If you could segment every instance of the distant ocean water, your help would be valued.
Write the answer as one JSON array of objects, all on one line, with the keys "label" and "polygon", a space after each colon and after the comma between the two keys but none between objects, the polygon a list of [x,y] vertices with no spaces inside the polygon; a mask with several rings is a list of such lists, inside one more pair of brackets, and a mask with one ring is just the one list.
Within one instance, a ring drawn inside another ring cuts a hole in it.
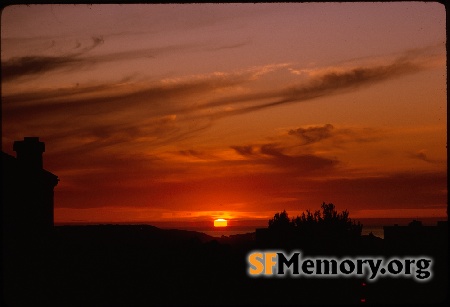
[{"label": "distant ocean water", "polygon": [[[261,226],[235,226],[219,227],[215,228],[211,227],[191,226],[185,227],[176,227],[178,229],[192,231],[201,232],[213,237],[231,236],[232,235],[251,233],[256,231],[256,228],[261,228]],[[163,228],[171,228],[173,229],[174,227],[160,227]]]},{"label": "distant ocean water", "polygon": [[[265,228],[267,227],[266,223],[262,224],[249,226],[247,225],[235,225],[224,227],[215,227],[209,226],[178,224],[177,226],[175,223],[167,224],[158,222],[138,223],[90,223],[80,222],[65,223],[55,223],[55,225],[76,225],[109,224],[128,224],[126,225],[135,224],[146,224],[155,226],[164,229],[176,229],[201,232],[213,237],[218,237],[235,235],[255,232],[257,228]],[[392,226],[396,224],[403,226],[408,225],[414,218],[367,218],[363,219],[354,219],[363,225],[362,231],[362,235],[368,235],[371,233],[375,236],[382,238],[384,238],[384,231],[383,226]],[[415,219],[421,221],[425,226],[436,225],[437,221],[444,221],[448,219],[442,217],[440,218],[416,218]]]},{"label": "distant ocean water", "polygon": [[[403,226],[407,226],[414,218],[385,218],[381,219],[375,218],[359,219],[363,226],[361,234],[366,235],[372,234],[377,237],[384,238],[384,226],[392,226],[396,224]],[[214,237],[228,236],[255,232],[257,228],[264,228],[268,226],[230,226],[222,228],[195,226],[189,227],[170,227],[173,228],[201,232]],[[447,218],[415,218],[423,223],[423,225],[436,225],[437,221],[443,221]]]},{"label": "distant ocean water", "polygon": [[[231,236],[232,235],[243,234],[255,232],[257,228],[265,228],[260,226],[231,226],[220,228],[202,227],[198,226],[196,227],[176,227],[178,229],[201,232],[213,237]],[[362,235],[368,235],[371,233],[377,237],[384,238],[383,226],[363,226]],[[169,229],[173,229],[173,227],[163,227]]]},{"label": "distant ocean water", "polygon": [[384,239],[384,233],[383,226],[363,226],[363,228],[361,234],[364,235],[369,235],[371,232],[374,236],[379,237]]}]

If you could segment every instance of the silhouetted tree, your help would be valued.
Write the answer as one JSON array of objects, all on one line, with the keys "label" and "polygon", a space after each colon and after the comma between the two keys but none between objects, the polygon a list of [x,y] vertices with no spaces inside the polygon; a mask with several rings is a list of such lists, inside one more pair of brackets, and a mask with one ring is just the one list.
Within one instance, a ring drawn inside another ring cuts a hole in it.
[{"label": "silhouetted tree", "polygon": [[316,211],[312,213],[308,210],[299,217],[299,215],[291,221],[299,231],[304,234],[316,236],[349,237],[356,237],[361,235],[362,226],[358,221],[357,223],[349,218],[349,213],[346,209],[339,214],[335,208],[335,205],[331,203],[328,204],[324,203],[321,206],[322,211]]},{"label": "silhouetted tree", "polygon": [[284,209],[283,212],[274,214],[274,218],[269,220],[269,229],[274,230],[288,230],[292,228],[292,225],[287,213]]},{"label": "silhouetted tree", "polygon": [[311,238],[328,237],[357,237],[361,236],[362,226],[359,222],[356,222],[349,218],[349,213],[346,209],[340,213],[335,210],[335,205],[331,203],[327,204],[324,202],[321,206],[322,211],[318,210],[313,213],[309,210],[290,220],[286,211],[274,214],[274,218],[269,220],[269,229],[277,229],[294,230],[303,236]]}]

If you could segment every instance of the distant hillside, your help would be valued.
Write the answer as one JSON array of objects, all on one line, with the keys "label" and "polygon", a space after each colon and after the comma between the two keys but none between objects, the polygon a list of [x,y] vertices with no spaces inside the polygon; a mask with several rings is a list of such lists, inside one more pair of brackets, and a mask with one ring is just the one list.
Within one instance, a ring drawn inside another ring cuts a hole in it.
[{"label": "distant hillside", "polygon": [[66,226],[55,226],[55,236],[58,237],[75,241],[80,241],[95,243],[95,241],[118,243],[140,243],[163,244],[165,245],[182,241],[196,241],[200,243],[204,243],[214,240],[215,238],[200,232],[174,229],[162,229],[149,225],[122,225],[107,224],[103,225]]}]

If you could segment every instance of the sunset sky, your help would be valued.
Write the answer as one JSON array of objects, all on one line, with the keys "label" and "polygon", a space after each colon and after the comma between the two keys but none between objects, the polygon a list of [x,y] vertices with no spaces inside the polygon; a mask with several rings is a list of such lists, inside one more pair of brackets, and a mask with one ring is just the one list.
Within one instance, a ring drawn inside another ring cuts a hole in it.
[{"label": "sunset sky", "polygon": [[289,4],[53,5],[8,6],[2,11],[1,26],[2,101],[2,150],[12,155],[13,142],[27,136],[38,136],[46,145],[44,167],[60,178],[55,190],[55,222],[82,222],[211,221],[216,217],[234,220],[268,219],[284,208],[292,217],[308,209],[317,210],[323,202],[333,202],[339,211],[348,209],[352,218],[383,217],[445,217],[447,205],[447,164],[446,23],[445,6],[432,2],[400,2],[396,3],[293,3]]}]

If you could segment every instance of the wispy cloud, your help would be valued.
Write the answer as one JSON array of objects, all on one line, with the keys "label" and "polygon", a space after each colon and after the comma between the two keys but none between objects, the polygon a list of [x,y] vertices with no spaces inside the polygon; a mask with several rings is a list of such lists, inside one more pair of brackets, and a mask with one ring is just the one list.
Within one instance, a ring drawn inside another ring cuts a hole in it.
[{"label": "wispy cloud", "polygon": [[29,76],[41,74],[46,72],[51,71],[58,69],[72,67],[81,61],[74,56],[67,56],[65,57],[29,57],[13,58],[9,60],[2,63],[2,77],[5,82],[17,79],[24,76]]},{"label": "wispy cloud", "polygon": [[339,162],[339,160],[327,158],[312,154],[289,154],[285,153],[285,149],[279,145],[270,143],[269,144],[237,146],[231,146],[237,153],[245,157],[251,164],[261,164],[270,166],[267,170],[280,169],[284,172],[295,172],[305,175],[305,174],[321,170],[322,171],[329,171],[337,166]]},{"label": "wispy cloud", "polygon": [[446,162],[444,161],[440,161],[435,159],[431,159],[426,152],[426,150],[420,150],[420,151],[413,153],[409,153],[409,157],[413,159],[422,161],[427,163],[434,164],[441,164]]},{"label": "wispy cloud", "polygon": [[83,64],[83,59],[79,57],[104,43],[102,37],[92,37],[92,44],[83,48],[79,42],[75,47],[76,51],[62,56],[36,56],[14,57],[6,61],[2,61],[1,65],[2,71],[2,78],[5,82],[14,80],[26,76],[32,76],[41,74],[63,68],[69,69],[73,69],[78,65]]},{"label": "wispy cloud", "polygon": [[44,73],[60,71],[66,72],[68,71],[77,70],[97,64],[141,58],[151,59],[164,54],[175,52],[185,52],[189,50],[202,48],[202,45],[198,43],[182,44],[177,44],[140,49],[109,53],[98,55],[89,55],[90,51],[104,43],[103,37],[92,37],[90,45],[85,47],[78,41],[75,42],[75,46],[69,51],[57,56],[42,56],[34,55],[19,57],[14,57],[2,62],[2,78],[4,82],[8,82],[23,78],[36,78]]},{"label": "wispy cloud", "polygon": [[293,135],[297,136],[301,140],[304,145],[315,143],[327,138],[331,137],[334,128],[332,124],[327,124],[324,126],[319,126],[304,128],[291,129],[289,132],[289,135]]},{"label": "wispy cloud", "polygon": [[318,143],[323,143],[329,140],[335,145],[342,145],[351,142],[362,143],[380,141],[385,134],[383,131],[370,128],[342,127],[336,127],[331,124],[326,124],[322,126],[312,126],[289,129],[287,133],[290,136],[296,137],[300,141],[299,145],[304,146],[312,145]]},{"label": "wispy cloud", "polygon": [[[211,99],[193,104],[186,103],[176,111],[187,113],[199,112],[208,109],[208,116],[212,119],[252,112],[285,104],[300,102],[353,90],[363,86],[369,86],[375,83],[418,72],[427,69],[426,59],[404,55],[398,58],[389,64],[345,68],[347,67],[310,70],[308,78],[304,78],[295,86],[274,88],[267,91],[255,90],[248,90],[246,94],[241,94],[237,91],[230,91],[228,95],[215,99]],[[28,106],[34,102],[39,104],[40,109],[45,104],[57,100],[60,107],[82,106],[95,104],[97,108],[100,104],[106,104],[111,107],[112,101],[128,101],[133,100],[133,104],[141,104],[143,100],[148,100],[154,97],[159,99],[170,96],[175,96],[182,93],[187,101],[200,97],[207,92],[217,91],[223,88],[235,89],[252,83],[268,74],[273,73],[281,69],[288,68],[289,64],[274,64],[237,72],[215,73],[189,79],[172,80],[169,84],[165,79],[161,83],[151,82],[136,84],[121,81],[116,84],[93,85],[62,89],[24,93],[18,93],[4,94],[3,98],[6,105],[13,104],[17,107],[24,105]],[[94,62],[98,60],[105,61],[138,55],[142,56],[150,54],[145,50],[140,51],[120,53],[95,57],[80,58],[76,55],[52,58],[46,57],[11,59],[9,63],[2,64],[3,68],[10,72],[6,74],[6,80],[19,77],[28,74],[36,74],[66,66],[72,66],[82,61]],[[167,48],[183,48],[187,46],[168,46]],[[95,98],[85,97],[95,93]]]},{"label": "wispy cloud", "polygon": [[[3,133],[10,139],[17,139],[32,132],[44,136],[58,144],[65,144],[76,153],[76,148],[93,151],[133,140],[133,146],[139,147],[140,142],[153,148],[193,137],[212,126],[216,120],[229,116],[252,112],[289,103],[295,103],[357,89],[363,86],[418,72],[428,67],[425,60],[419,57],[403,56],[386,65],[370,65],[348,68],[332,68],[309,72],[309,78],[303,78],[297,85],[288,87],[275,87],[268,91],[263,91],[252,88],[253,82],[259,82],[266,76],[283,71],[288,72],[289,64],[275,64],[234,72],[216,73],[188,78],[165,80],[158,82],[146,82],[129,79],[123,79],[114,84],[91,84],[59,89],[41,90],[18,93],[3,93],[2,106]],[[257,145],[247,144],[233,147],[236,153],[261,164],[267,163],[279,168],[309,171],[331,169],[338,164],[335,158],[318,156],[313,152],[291,152],[285,146],[275,142]],[[305,147],[327,141],[347,141],[364,142],[378,139],[377,133],[365,133],[328,125],[291,128],[285,133]],[[102,43],[97,38],[87,50]],[[191,155],[195,152],[183,152]]]},{"label": "wispy cloud", "polygon": [[245,145],[247,146],[231,146],[232,150],[233,149],[239,154],[243,156],[249,156],[254,154],[254,146],[250,145]]},{"label": "wispy cloud", "polygon": [[234,49],[243,47],[250,44],[252,42],[249,40],[245,40],[247,41],[236,42],[238,43],[226,44],[220,44],[217,46],[209,48],[206,50],[215,51],[230,49]]},{"label": "wispy cloud", "polygon": [[222,106],[233,106],[232,109],[216,112],[213,116],[216,118],[253,112],[282,105],[306,101],[320,97],[328,96],[351,91],[366,86],[370,86],[374,84],[403,76],[420,72],[429,68],[426,59],[409,57],[405,55],[398,58],[389,64],[381,65],[364,66],[349,68],[330,68],[323,70],[310,72],[310,77],[305,81],[293,86],[264,92],[255,92],[248,94],[212,101],[202,106],[204,108]]}]

